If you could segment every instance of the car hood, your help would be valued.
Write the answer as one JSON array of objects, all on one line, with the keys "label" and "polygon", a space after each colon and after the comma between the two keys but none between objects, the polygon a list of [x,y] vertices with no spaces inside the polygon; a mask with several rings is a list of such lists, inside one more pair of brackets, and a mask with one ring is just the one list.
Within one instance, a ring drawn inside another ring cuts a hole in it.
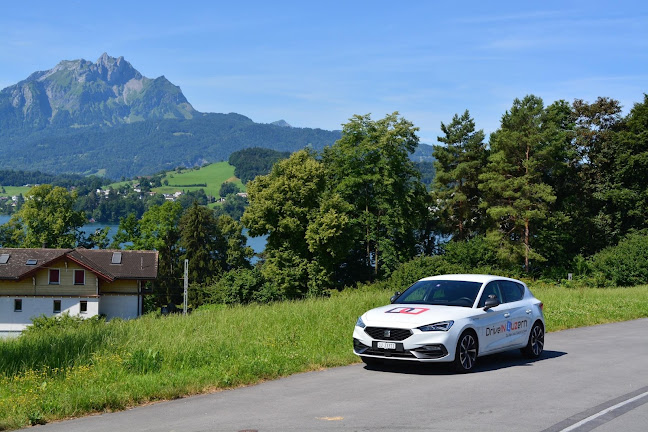
[{"label": "car hood", "polygon": [[456,306],[434,305],[408,304],[392,304],[385,306],[373,309],[365,313],[362,318],[366,326],[372,326],[408,328],[414,328],[423,325],[435,323],[450,320],[456,320],[472,316],[477,313],[477,309]]}]

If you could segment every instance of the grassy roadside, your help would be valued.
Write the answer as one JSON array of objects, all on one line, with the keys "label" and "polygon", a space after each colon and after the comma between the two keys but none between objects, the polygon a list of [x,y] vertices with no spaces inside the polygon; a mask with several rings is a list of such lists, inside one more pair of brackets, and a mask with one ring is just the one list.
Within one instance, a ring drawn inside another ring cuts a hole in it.
[{"label": "grassy roadside", "polygon": [[[115,320],[107,324],[101,322],[67,331],[56,330],[0,342],[0,431],[88,413],[115,410],[142,403],[253,383],[304,371],[349,364],[357,361],[351,350],[351,328],[359,315],[370,308],[387,303],[391,293],[371,287],[334,294],[330,299],[314,299],[265,305],[224,308],[214,307],[197,311],[187,317],[163,317],[147,316],[131,321]],[[648,286],[608,289],[571,289],[536,284],[531,286],[534,294],[544,302],[548,331],[602,323],[648,317]]]}]

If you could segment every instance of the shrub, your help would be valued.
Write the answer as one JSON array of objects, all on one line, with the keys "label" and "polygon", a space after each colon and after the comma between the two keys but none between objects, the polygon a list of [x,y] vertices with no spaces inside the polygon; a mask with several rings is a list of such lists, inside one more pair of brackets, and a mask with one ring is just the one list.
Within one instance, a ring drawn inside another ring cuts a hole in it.
[{"label": "shrub", "polygon": [[267,293],[267,288],[262,274],[256,269],[238,269],[226,272],[216,284],[205,289],[211,293],[211,297],[208,303],[222,303],[227,304],[248,303],[254,301],[263,301],[272,296]]},{"label": "shrub", "polygon": [[445,245],[445,250],[444,259],[450,263],[459,265],[466,269],[470,269],[484,266],[497,267],[498,262],[496,246],[488,242],[485,236],[480,236],[464,241],[452,241]]},{"label": "shrub", "polygon": [[625,286],[640,285],[648,283],[648,233],[644,230],[643,232],[631,233],[619,242],[617,246],[609,247],[594,255],[591,259],[591,263],[594,273],[594,277],[600,287],[611,284],[619,286]]},{"label": "shrub", "polygon": [[49,317],[42,315],[38,317],[32,318],[32,325],[28,327],[23,333],[23,335],[30,335],[36,333],[38,333],[52,329],[56,329],[57,331],[76,328],[82,325],[94,325],[100,322],[104,322],[105,318],[99,315],[88,318],[84,318],[77,316],[72,316],[67,313],[65,313],[59,316],[53,316]]}]

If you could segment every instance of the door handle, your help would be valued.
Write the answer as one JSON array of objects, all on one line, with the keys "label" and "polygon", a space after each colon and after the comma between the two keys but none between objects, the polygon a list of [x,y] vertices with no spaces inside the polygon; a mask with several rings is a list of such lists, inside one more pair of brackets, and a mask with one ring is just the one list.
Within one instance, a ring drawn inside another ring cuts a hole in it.
[{"label": "door handle", "polygon": [[531,309],[527,309],[526,312],[527,314],[531,314],[532,312],[532,310]]},{"label": "door handle", "polygon": [[509,318],[510,317],[510,313],[505,313],[504,316],[505,318]]}]

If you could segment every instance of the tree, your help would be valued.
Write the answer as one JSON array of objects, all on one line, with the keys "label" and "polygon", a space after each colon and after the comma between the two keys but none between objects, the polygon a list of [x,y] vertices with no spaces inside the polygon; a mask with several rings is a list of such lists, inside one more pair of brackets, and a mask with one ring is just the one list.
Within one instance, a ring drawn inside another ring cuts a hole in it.
[{"label": "tree", "polygon": [[117,232],[113,237],[113,241],[110,246],[112,248],[121,248],[124,243],[132,243],[126,247],[126,249],[133,249],[134,247],[133,243],[140,237],[140,232],[139,223],[134,213],[130,213],[128,216],[120,218]]},{"label": "tree", "polygon": [[221,205],[217,205],[214,209],[216,216],[227,215],[235,220],[240,221],[243,215],[248,203],[247,199],[244,197],[236,195],[228,195],[225,200]]},{"label": "tree", "polygon": [[483,130],[475,131],[475,124],[467,109],[461,116],[455,114],[450,124],[441,123],[441,129],[445,135],[437,140],[445,145],[434,146],[434,152],[436,175],[432,185],[433,200],[439,208],[440,217],[443,222],[442,227],[445,233],[452,235],[453,240],[465,240],[485,232],[485,210],[481,205],[483,196],[479,190],[479,177],[483,172],[487,162],[488,154],[484,140],[485,136]]},{"label": "tree", "polygon": [[221,186],[219,192],[219,196],[223,197],[223,198],[228,196],[229,195],[238,193],[240,191],[237,185],[231,182],[223,182]]},{"label": "tree", "polygon": [[218,229],[216,221],[211,210],[205,207],[198,206],[195,200],[193,206],[184,212],[179,222],[180,238],[180,246],[184,251],[183,257],[189,260],[189,277],[192,283],[202,284],[208,281],[213,276],[219,275],[223,270],[218,260],[215,255],[217,254]]},{"label": "tree", "polygon": [[156,295],[156,302],[158,306],[169,302],[176,304],[181,303],[182,293],[182,287],[180,281],[180,272],[178,244],[180,233],[178,227],[178,223],[182,214],[182,206],[176,202],[167,201],[160,206],[154,206],[145,212],[139,223],[139,236],[133,239],[133,250],[155,250],[159,251],[158,268],[158,277],[153,284],[153,288]]},{"label": "tree", "polygon": [[258,176],[248,184],[247,191],[250,204],[242,217],[242,222],[249,230],[251,236],[268,235],[266,250],[290,249],[300,256],[308,257],[308,249],[305,236],[311,215],[319,206],[320,197],[325,185],[325,169],[322,163],[315,159],[314,155],[306,150],[301,150],[274,165],[270,173],[264,176]]},{"label": "tree", "polygon": [[551,205],[556,199],[553,188],[543,181],[544,174],[550,170],[553,164],[552,155],[552,141],[557,133],[556,125],[547,120],[542,100],[536,96],[530,95],[521,100],[515,98],[512,108],[503,115],[500,129],[493,133],[490,140],[491,152],[487,169],[480,177],[481,183],[479,187],[486,195],[484,206],[488,214],[496,224],[497,230],[491,232],[489,238],[499,237],[501,244],[500,257],[515,262],[520,255],[523,259],[524,269],[529,272],[531,259],[544,260],[532,247],[535,224],[547,216]]},{"label": "tree", "polygon": [[571,107],[567,102],[560,100],[545,108],[543,116],[543,127],[547,129],[546,139],[545,162],[541,180],[551,187],[556,198],[554,202],[550,204],[549,211],[546,216],[536,221],[535,235],[533,239],[535,250],[547,260],[543,265],[545,272],[561,272],[572,264],[574,257],[582,252],[583,244],[589,243],[592,239],[582,234],[589,228],[582,226],[588,224],[583,217],[586,215],[584,193],[576,165],[577,152],[574,147],[574,126]]},{"label": "tree", "polygon": [[242,225],[228,216],[221,216],[216,218],[213,211],[195,203],[190,209],[186,210],[179,222],[180,232],[180,246],[184,252],[183,258],[189,259],[189,276],[192,283],[201,284],[209,283],[224,273],[236,269],[250,267],[249,259],[254,253],[252,249],[246,246],[246,238],[242,233]]},{"label": "tree", "polygon": [[220,262],[220,267],[226,272],[238,269],[247,269],[251,267],[249,260],[254,254],[254,250],[250,247],[246,245],[247,241],[247,237],[243,233],[243,227],[241,223],[226,215],[222,215],[216,218],[218,231],[221,241],[222,252],[219,254]]},{"label": "tree", "polygon": [[310,222],[320,207],[320,201],[326,182],[324,165],[307,150],[301,150],[274,165],[269,175],[259,176],[248,183],[247,191],[250,204],[242,217],[242,222],[249,230],[250,235],[255,236],[268,235],[264,263],[261,271],[265,279],[276,286],[277,297],[282,298],[300,297],[308,293],[309,265],[315,258],[306,240],[306,234]]},{"label": "tree", "polygon": [[87,236],[87,238],[82,236],[78,239],[77,247],[82,247],[87,249],[91,249],[96,247],[100,249],[106,249],[109,243],[108,235],[111,227],[105,227],[103,228],[98,228],[92,233]]},{"label": "tree", "polygon": [[76,246],[77,241],[80,237],[79,229],[85,222],[85,217],[82,211],[74,211],[75,202],[77,197],[76,192],[69,192],[64,188],[44,184],[30,189],[22,206],[12,217],[9,223],[13,228],[12,239],[17,243],[19,247],[34,248],[46,247],[51,248],[72,248]]},{"label": "tree", "polygon": [[648,228],[646,217],[648,208],[648,95],[644,95],[644,103],[636,103],[625,118],[616,124],[609,143],[610,151],[606,159],[610,168],[602,173],[603,181],[598,187],[596,196],[603,205],[600,212],[606,215],[613,243],[615,244],[633,230]]},{"label": "tree", "polygon": [[583,217],[579,228],[585,231],[582,237],[588,239],[583,245],[584,254],[590,255],[609,245],[616,244],[623,235],[619,222],[621,218],[621,209],[615,207],[615,200],[611,199],[619,190],[614,180],[618,148],[613,140],[621,122],[621,106],[619,102],[609,98],[600,97],[592,104],[579,99],[575,100],[572,107],[572,112],[574,127],[574,158],[572,165],[580,180],[580,190],[577,194],[583,207]]},{"label": "tree", "polygon": [[399,264],[415,257],[420,240],[417,235],[429,213],[427,209],[427,193],[420,180],[420,176],[409,156],[417,147],[419,140],[416,134],[417,128],[410,122],[394,113],[376,121],[371,120],[370,115],[356,115],[343,127],[342,136],[332,147],[325,149],[323,159],[328,171],[328,183],[332,192],[351,205],[350,221],[355,233],[356,246],[364,255],[362,266],[370,270],[373,277],[391,273]]}]

